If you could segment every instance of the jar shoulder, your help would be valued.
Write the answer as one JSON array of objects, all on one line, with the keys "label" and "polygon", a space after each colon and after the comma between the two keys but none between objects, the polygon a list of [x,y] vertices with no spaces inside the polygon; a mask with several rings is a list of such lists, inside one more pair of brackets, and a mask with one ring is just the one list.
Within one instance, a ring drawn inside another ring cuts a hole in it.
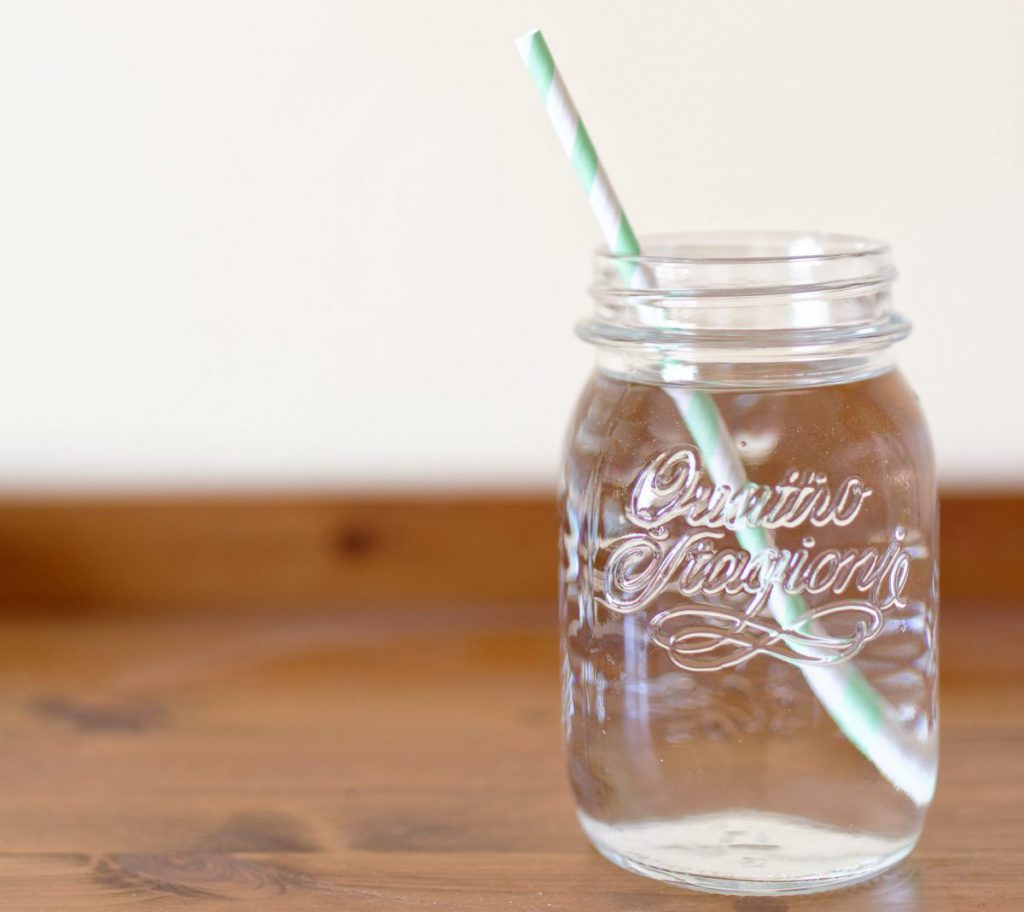
[{"label": "jar shoulder", "polygon": [[[871,479],[875,489],[924,501],[935,492],[935,470],[932,443],[920,402],[903,374],[895,368],[877,376],[853,383],[814,387],[711,393],[709,399],[728,441],[716,440],[716,447],[732,446],[750,481],[771,485],[794,470],[836,478],[851,476]],[[713,455],[700,451],[700,430],[687,415],[687,401],[697,393],[679,388],[632,382],[596,371],[582,391],[566,437],[564,481],[574,477],[577,486],[596,475],[603,484],[627,486],[654,459],[689,445],[706,459]]]}]

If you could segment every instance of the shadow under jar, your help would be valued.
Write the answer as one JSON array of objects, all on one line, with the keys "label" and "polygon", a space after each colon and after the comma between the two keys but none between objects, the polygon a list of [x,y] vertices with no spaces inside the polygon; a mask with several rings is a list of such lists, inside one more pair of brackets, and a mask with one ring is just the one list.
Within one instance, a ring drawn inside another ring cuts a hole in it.
[{"label": "shadow under jar", "polygon": [[894,365],[891,348],[910,328],[891,308],[892,263],[884,244],[848,236],[725,233],[647,238],[644,257],[596,256],[595,313],[579,330],[598,349],[598,364],[571,421],[561,482],[562,540],[561,583],[564,725],[570,774],[583,829],[602,854],[623,867],[670,882],[721,892],[768,894],[819,891],[867,879],[901,860],[915,845],[934,789],[937,764],[937,501],[932,451],[918,401]]}]

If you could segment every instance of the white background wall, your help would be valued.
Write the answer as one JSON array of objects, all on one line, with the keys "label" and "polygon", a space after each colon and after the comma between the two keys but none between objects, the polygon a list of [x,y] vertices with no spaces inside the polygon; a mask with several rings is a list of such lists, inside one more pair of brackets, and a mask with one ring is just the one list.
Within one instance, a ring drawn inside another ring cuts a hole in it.
[{"label": "white background wall", "polygon": [[874,234],[892,241],[902,273],[897,298],[917,326],[901,357],[931,416],[944,480],[955,483],[1024,482],[1021,350],[1024,322],[1024,5],[1014,0],[886,0],[546,2],[344,0],[33,3],[0,5],[0,486],[9,491],[88,486],[534,484],[552,481],[564,422],[591,358],[570,330],[589,304],[584,293],[596,229],[513,48],[512,38],[535,24],[543,26],[637,227],[647,231],[694,227],[810,227]]}]

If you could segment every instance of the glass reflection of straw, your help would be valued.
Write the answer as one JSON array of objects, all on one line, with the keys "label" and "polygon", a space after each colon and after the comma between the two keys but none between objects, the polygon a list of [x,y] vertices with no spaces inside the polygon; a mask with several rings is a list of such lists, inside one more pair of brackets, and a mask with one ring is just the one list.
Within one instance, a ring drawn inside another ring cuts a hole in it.
[{"label": "glass reflection of straw", "polygon": [[[933,797],[934,777],[917,744],[907,735],[888,702],[878,693],[852,663],[840,665],[801,665],[807,683],[843,734],[892,784],[918,804],[925,804]],[[626,286],[637,287],[646,278],[639,244],[539,29],[519,37],[516,44],[545,105],[553,127],[584,189],[609,251],[618,258]],[[671,384],[665,389],[674,401],[704,459],[705,466],[713,482],[738,491],[748,484],[742,460],[713,398],[705,392]],[[785,630],[807,625],[801,618],[807,610],[802,600],[775,587],[768,603],[773,615]],[[763,528],[749,527],[736,530],[741,546],[753,555],[774,547],[770,533]]]}]

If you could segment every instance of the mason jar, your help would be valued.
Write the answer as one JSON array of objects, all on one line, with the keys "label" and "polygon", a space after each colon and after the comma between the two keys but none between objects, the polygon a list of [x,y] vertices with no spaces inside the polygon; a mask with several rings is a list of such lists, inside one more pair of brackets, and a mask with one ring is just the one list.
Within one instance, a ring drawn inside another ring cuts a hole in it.
[{"label": "mason jar", "polygon": [[910,328],[891,306],[892,262],[886,245],[854,236],[723,232],[646,238],[642,258],[597,254],[593,314],[578,330],[597,350],[597,365],[571,421],[561,482],[561,607],[564,731],[570,775],[582,827],[598,850],[618,865],[659,879],[717,892],[779,894],[822,890],[866,879],[900,861],[916,844],[934,789],[937,765],[937,499],[932,450],[918,400],[895,365],[892,347]]}]

